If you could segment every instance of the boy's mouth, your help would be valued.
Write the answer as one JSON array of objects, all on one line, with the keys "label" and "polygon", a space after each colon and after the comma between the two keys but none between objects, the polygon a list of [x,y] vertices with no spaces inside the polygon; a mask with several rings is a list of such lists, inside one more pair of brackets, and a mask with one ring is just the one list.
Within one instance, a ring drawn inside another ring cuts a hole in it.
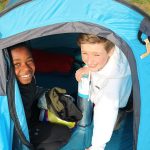
[{"label": "boy's mouth", "polygon": [[28,74],[26,75],[21,75],[20,77],[24,79],[27,79],[32,77],[32,74]]}]

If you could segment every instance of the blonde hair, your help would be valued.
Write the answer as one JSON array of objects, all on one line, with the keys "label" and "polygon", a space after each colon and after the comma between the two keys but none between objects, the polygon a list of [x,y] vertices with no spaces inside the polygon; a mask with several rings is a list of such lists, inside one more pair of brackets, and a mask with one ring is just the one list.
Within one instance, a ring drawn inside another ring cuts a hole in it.
[{"label": "blonde hair", "polygon": [[104,44],[104,47],[107,52],[108,53],[114,46],[115,48],[115,44],[105,38],[101,37],[95,35],[82,33],[82,34],[79,35],[77,42],[78,46],[81,46],[81,44],[93,44],[100,43]]}]

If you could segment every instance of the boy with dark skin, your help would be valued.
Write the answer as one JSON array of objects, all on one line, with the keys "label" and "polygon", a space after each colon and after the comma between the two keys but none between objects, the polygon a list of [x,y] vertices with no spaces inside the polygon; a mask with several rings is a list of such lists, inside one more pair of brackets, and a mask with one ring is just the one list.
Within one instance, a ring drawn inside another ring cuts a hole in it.
[{"label": "boy with dark skin", "polygon": [[40,111],[37,107],[37,102],[39,97],[43,94],[45,90],[44,89],[37,86],[36,85],[34,76],[35,70],[34,60],[33,59],[30,50],[24,43],[21,43],[14,46],[10,47],[12,60],[13,62],[15,72],[19,87],[22,99],[26,117],[29,130],[30,138],[31,142],[35,148],[37,150],[41,149],[44,150],[59,150],[63,145],[67,143],[70,137],[70,130],[68,127],[50,123],[48,122],[42,122],[38,121],[38,118]]}]

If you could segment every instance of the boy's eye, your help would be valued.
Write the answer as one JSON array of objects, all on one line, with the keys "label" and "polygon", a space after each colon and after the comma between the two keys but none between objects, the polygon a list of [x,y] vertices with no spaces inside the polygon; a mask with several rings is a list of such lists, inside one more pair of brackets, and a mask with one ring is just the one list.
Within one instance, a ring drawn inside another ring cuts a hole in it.
[{"label": "boy's eye", "polygon": [[20,67],[20,63],[16,63],[15,65],[14,63],[15,68],[16,68]]},{"label": "boy's eye", "polygon": [[33,59],[31,59],[27,61],[28,65],[30,63],[33,63]]},{"label": "boy's eye", "polygon": [[94,54],[92,55],[94,56],[100,56],[100,54],[96,53]]}]

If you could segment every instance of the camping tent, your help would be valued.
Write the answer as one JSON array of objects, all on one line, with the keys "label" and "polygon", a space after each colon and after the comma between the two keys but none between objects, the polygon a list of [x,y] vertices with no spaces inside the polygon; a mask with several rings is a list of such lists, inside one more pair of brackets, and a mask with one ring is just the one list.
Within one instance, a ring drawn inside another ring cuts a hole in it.
[{"label": "camping tent", "polygon": [[[89,33],[104,37],[115,43],[123,52],[127,58],[129,62],[132,74],[133,90],[134,118],[134,122],[133,126],[134,130],[134,149],[141,150],[150,149],[150,123],[149,119],[150,113],[150,104],[149,100],[150,94],[148,88],[150,84],[149,75],[150,75],[149,68],[150,60],[148,55],[142,55],[146,50],[146,46],[148,49],[148,43],[150,39],[150,22],[148,16],[140,11],[137,11],[119,1],[109,0],[77,0],[73,1],[69,0],[25,0],[23,1],[19,0],[19,1],[8,7],[1,12],[0,19],[0,150],[11,150],[14,145],[14,137],[18,136],[21,140],[16,141],[18,145],[23,143],[22,149],[27,149],[28,141],[28,131],[20,94],[9,59],[7,52],[7,47],[25,41],[31,41],[32,39],[41,38],[52,35],[64,34],[60,45],[55,41],[55,47],[60,46],[68,46],[68,48],[76,48],[71,40],[75,39],[77,33]],[[72,148],[78,144],[79,140],[73,140],[69,142],[72,146],[65,149],[72,150],[81,150]],[[84,140],[80,145],[83,147]],[[34,44],[34,41],[30,42]],[[85,131],[81,129],[80,131]]]}]

